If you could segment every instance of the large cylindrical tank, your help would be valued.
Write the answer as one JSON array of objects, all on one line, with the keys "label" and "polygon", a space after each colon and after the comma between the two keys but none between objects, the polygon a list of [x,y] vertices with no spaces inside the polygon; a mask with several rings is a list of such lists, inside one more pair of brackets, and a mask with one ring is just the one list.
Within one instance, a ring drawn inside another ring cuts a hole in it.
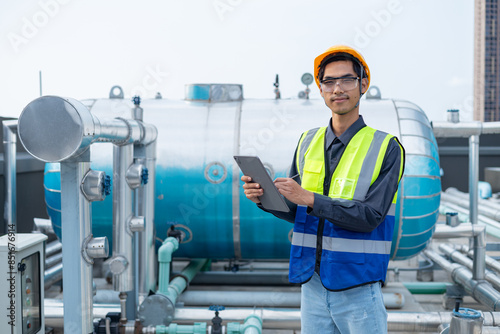
[{"label": "large cylindrical tank", "polygon": [[[144,121],[155,125],[158,129],[156,181],[155,223],[158,243],[166,237],[168,228],[173,225],[184,233],[184,239],[175,257],[207,257],[215,259],[239,258],[244,259],[284,259],[289,257],[292,225],[260,210],[243,195],[240,178],[241,174],[233,159],[233,155],[259,155],[273,178],[287,175],[299,137],[304,130],[328,124],[331,113],[322,100],[245,100],[225,102],[152,99],[143,101]],[[406,259],[419,253],[429,242],[437,220],[441,189],[437,145],[429,122],[424,112],[413,103],[388,99],[366,99],[361,102],[360,112],[368,125],[397,136],[406,149],[406,166],[404,176],[399,188],[395,230],[391,259]],[[60,185],[58,164],[46,164],[45,185],[47,207],[56,232],[60,237]],[[99,99],[83,101],[99,119],[119,117],[131,118],[132,103],[122,99]],[[106,236],[112,241],[112,200],[109,195],[104,202],[93,202],[93,235]],[[103,170],[112,176],[112,144],[100,143],[91,146],[92,169]]]}]

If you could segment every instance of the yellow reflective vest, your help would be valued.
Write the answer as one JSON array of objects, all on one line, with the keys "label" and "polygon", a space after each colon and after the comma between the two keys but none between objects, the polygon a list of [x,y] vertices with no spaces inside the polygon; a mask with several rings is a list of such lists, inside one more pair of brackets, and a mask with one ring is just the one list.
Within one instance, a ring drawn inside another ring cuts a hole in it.
[{"label": "yellow reflective vest", "polygon": [[[307,214],[307,206],[298,206],[295,219],[291,250],[289,278],[292,283],[303,283],[309,280],[314,273],[316,261],[320,261],[320,275],[323,285],[330,290],[341,290],[377,281],[385,282],[391,249],[397,193],[393,197],[392,204],[383,222],[371,232],[354,232],[336,226],[332,222]],[[301,185],[304,189],[336,199],[360,201],[364,200],[369,188],[378,177],[389,142],[393,136],[366,126],[356,133],[346,147],[332,176],[329,189],[324,189],[325,170],[324,141],[326,127],[309,130],[302,135],[297,149],[296,164],[302,181]],[[401,178],[403,166],[401,165],[399,178]]]}]

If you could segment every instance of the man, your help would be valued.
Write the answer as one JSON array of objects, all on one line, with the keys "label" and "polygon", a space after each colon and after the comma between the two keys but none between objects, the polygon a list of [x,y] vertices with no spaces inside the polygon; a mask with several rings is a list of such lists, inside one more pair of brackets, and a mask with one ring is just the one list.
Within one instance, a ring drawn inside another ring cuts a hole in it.
[{"label": "man", "polygon": [[[362,55],[350,47],[339,45],[330,48],[315,59],[315,78],[326,105],[333,114],[328,126],[309,130],[301,135],[289,175],[300,175],[295,180],[291,178],[276,178],[275,184],[291,208],[290,213],[270,212],[278,217],[294,223],[294,228],[290,259],[289,278],[292,283],[302,283],[301,315],[302,333],[387,333],[387,314],[383,303],[381,287],[385,280],[390,253],[393,231],[397,188],[404,169],[404,150],[397,138],[366,126],[359,112],[359,100],[368,88],[370,81],[369,69]],[[264,191],[247,176],[242,176],[243,186],[246,197],[261,206],[258,198]]]}]

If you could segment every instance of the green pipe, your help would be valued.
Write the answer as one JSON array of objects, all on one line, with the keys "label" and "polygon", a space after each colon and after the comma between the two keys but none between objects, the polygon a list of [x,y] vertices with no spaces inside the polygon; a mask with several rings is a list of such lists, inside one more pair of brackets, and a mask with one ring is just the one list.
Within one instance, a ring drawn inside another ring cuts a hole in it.
[{"label": "green pipe", "polygon": [[158,292],[165,294],[168,290],[168,287],[170,279],[170,264],[172,260],[172,255],[174,251],[178,249],[179,245],[179,241],[173,237],[167,237],[158,251],[159,271],[159,285]]},{"label": "green pipe", "polygon": [[177,298],[185,289],[187,285],[204,266],[208,261],[207,259],[192,259],[189,265],[184,268],[180,276],[174,278],[170,283],[160,281],[161,286],[164,287],[168,283],[168,289],[164,290],[159,289],[158,292],[163,294],[169,298],[173,305],[175,305]]},{"label": "green pipe", "polygon": [[261,318],[255,315],[249,315],[245,320],[244,325],[236,322],[228,323],[227,326],[227,334],[262,334],[262,322]]},{"label": "green pipe", "polygon": [[447,282],[404,282],[403,285],[413,294],[442,294],[446,293],[446,288],[454,284]]},{"label": "green pipe", "polygon": [[180,325],[172,323],[168,327],[163,325],[159,326],[156,326],[155,331],[156,329],[156,334],[206,334],[206,323],[196,323],[193,325]]}]

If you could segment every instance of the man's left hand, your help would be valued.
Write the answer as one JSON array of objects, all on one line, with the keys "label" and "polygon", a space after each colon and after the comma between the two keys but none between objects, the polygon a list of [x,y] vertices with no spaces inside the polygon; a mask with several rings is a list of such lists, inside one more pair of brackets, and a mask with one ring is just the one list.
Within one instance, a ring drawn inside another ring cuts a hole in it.
[{"label": "man's left hand", "polygon": [[303,205],[308,206],[312,208],[314,203],[314,193],[306,190],[301,187],[298,183],[291,178],[276,178],[274,182],[275,185],[281,194],[290,201],[298,205]]}]

